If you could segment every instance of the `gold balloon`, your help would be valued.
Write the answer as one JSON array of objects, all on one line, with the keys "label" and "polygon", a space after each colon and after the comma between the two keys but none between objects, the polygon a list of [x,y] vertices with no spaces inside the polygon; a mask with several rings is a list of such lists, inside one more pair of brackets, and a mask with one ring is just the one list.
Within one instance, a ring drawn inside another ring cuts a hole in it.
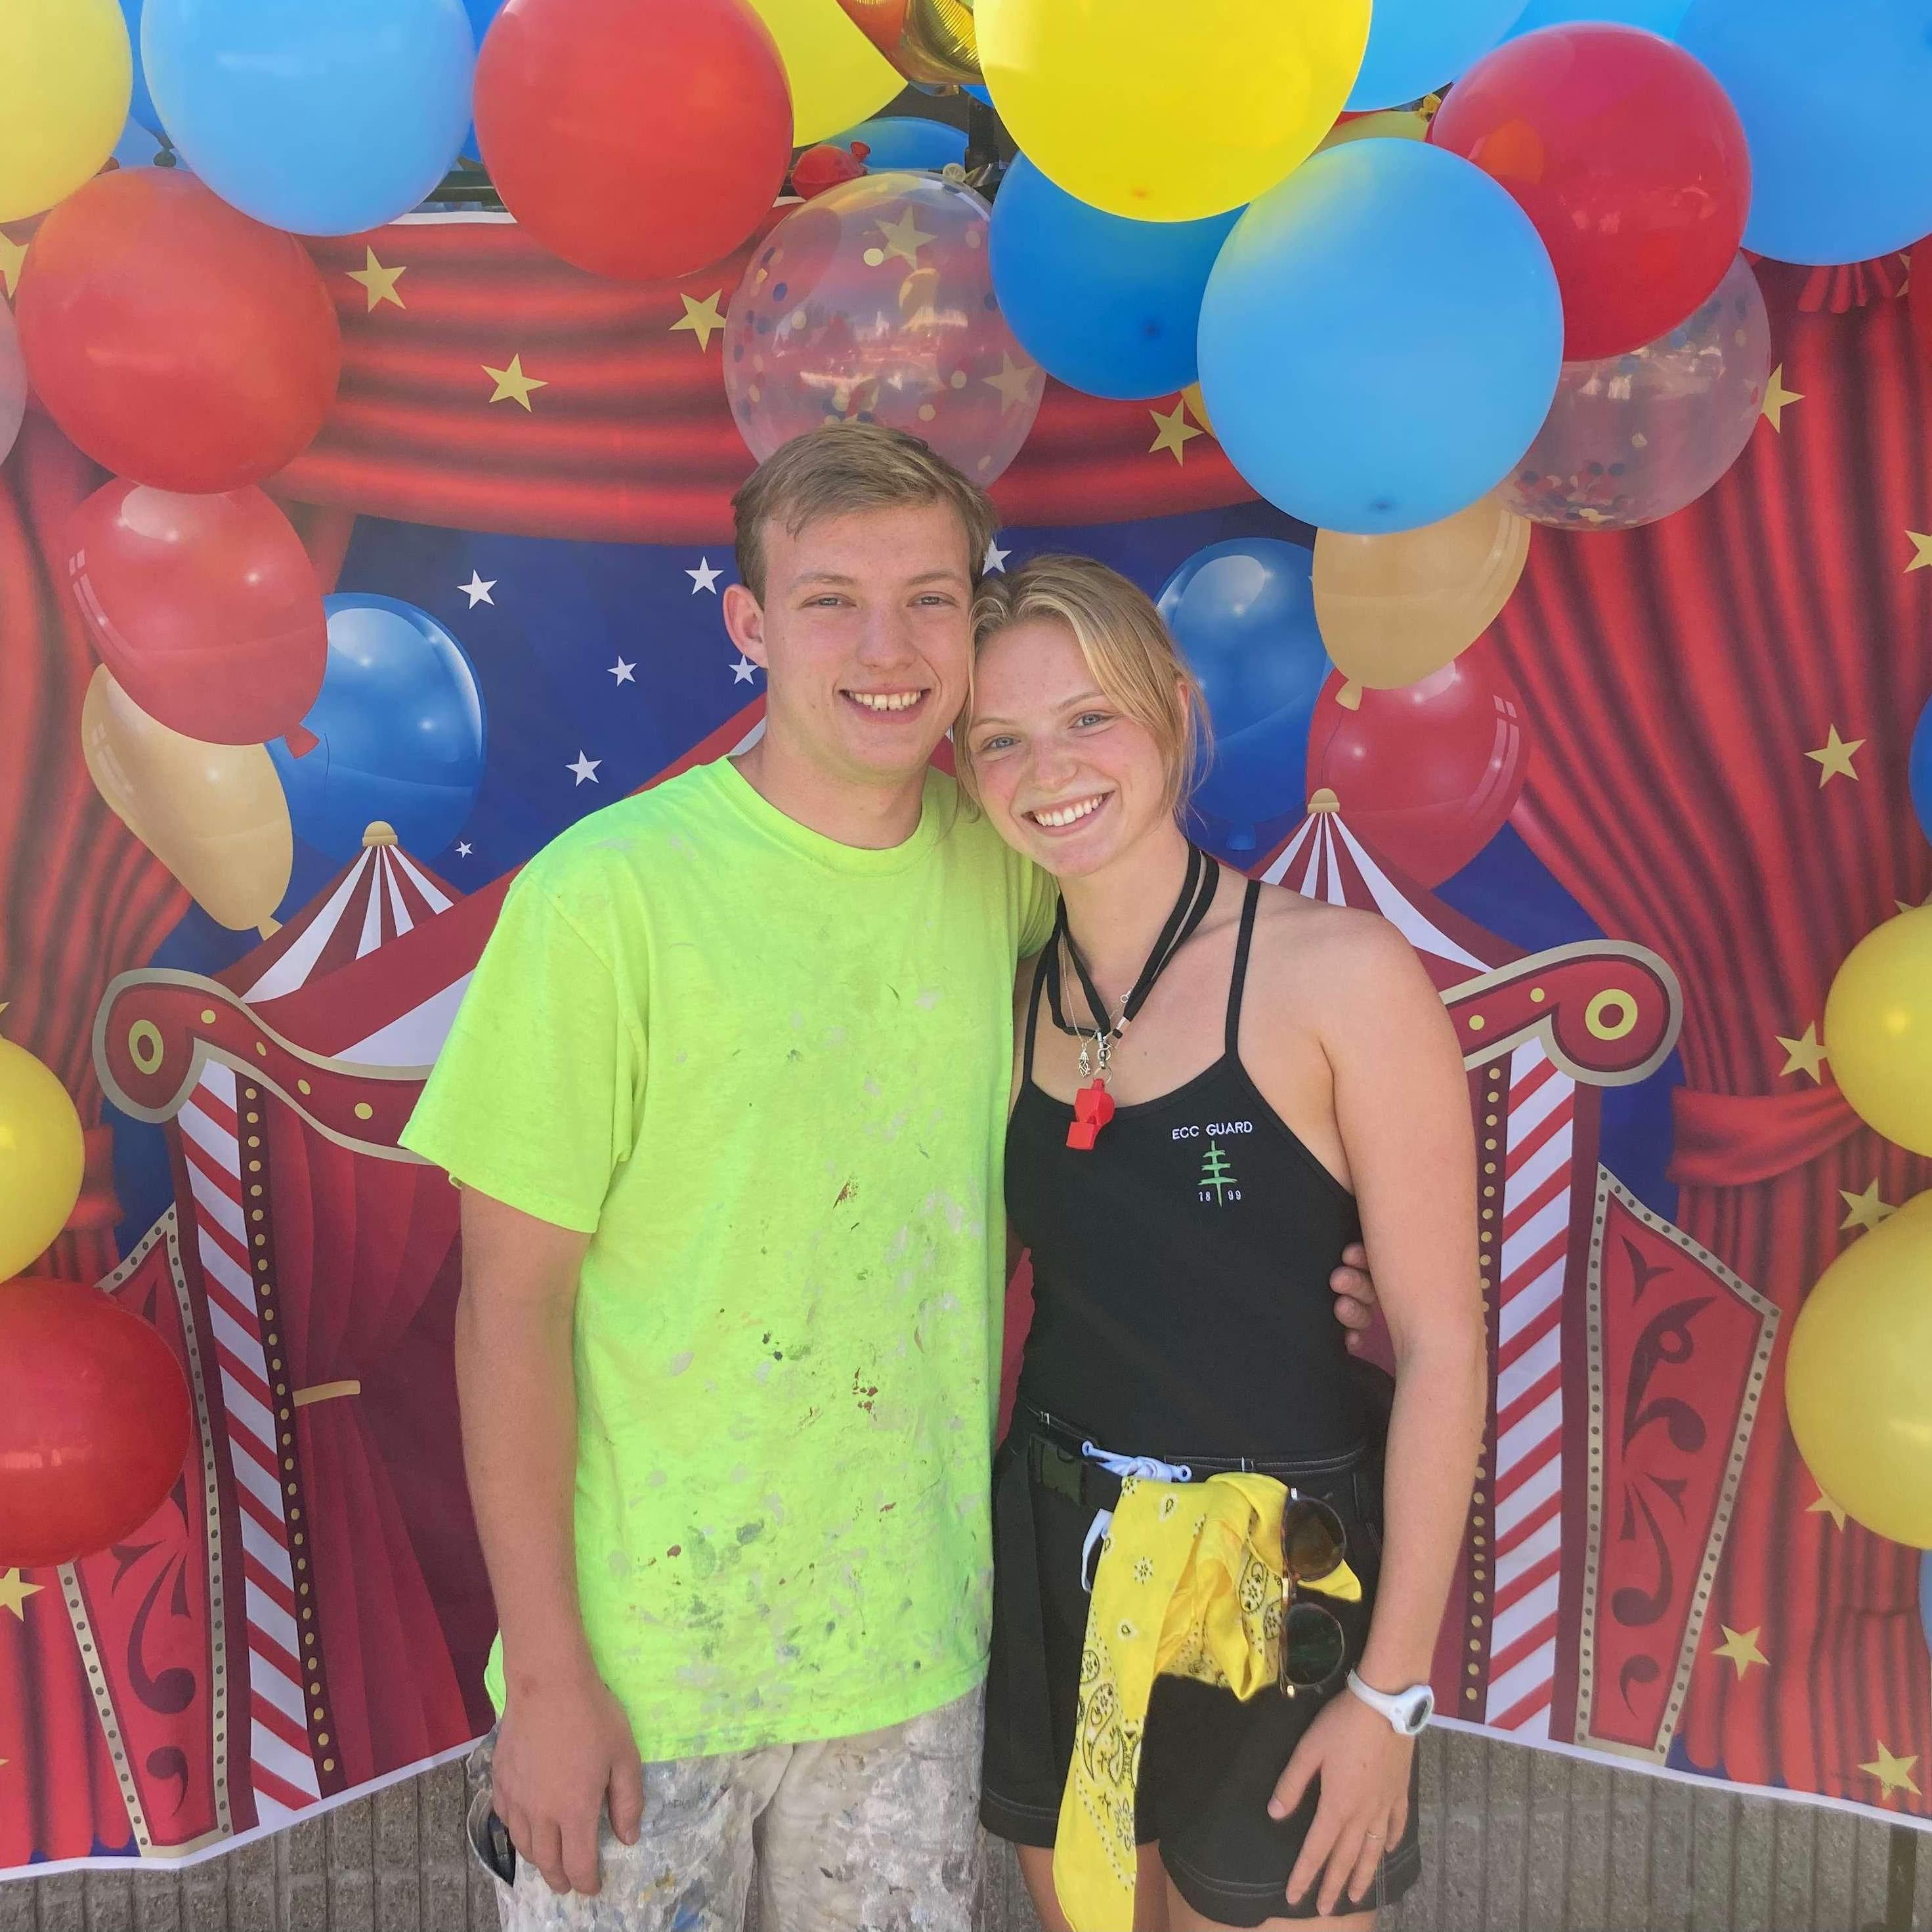
[{"label": "gold balloon", "polygon": [[846,13],[906,80],[923,86],[950,88],[981,80],[973,0],[838,0]]},{"label": "gold balloon", "polygon": [[292,863],[292,832],[286,802],[272,760],[264,746],[206,744],[173,731],[139,710],[104,667],[96,670],[84,700],[81,726],[83,757],[103,799],[218,923],[236,931],[262,926],[287,890]]},{"label": "gold balloon", "polygon": [[1426,139],[1434,110],[1426,106],[1422,110],[1405,108],[1380,110],[1360,114],[1338,124],[1320,142],[1318,152],[1351,142],[1364,139],[1395,138],[1420,141]]},{"label": "gold balloon", "polygon": [[1876,1534],[1914,1548],[1932,1548],[1932,1192],[1922,1192],[1845,1250],[1829,1267],[1804,1301],[1792,1334],[1786,1370],[1786,1405],[1792,1434],[1808,1467],[1826,1496]]},{"label": "gold balloon", "polygon": [[1932,908],[1919,908],[1882,922],[1859,942],[1840,967],[1828,995],[1824,1016],[1825,1043],[1832,1070],[1848,1105],[1876,1132],[1916,1153],[1932,1155]]},{"label": "gold balloon", "polygon": [[1492,496],[1434,524],[1387,535],[1357,535],[1322,530],[1314,546],[1312,584],[1317,622],[1330,658],[1348,681],[1340,701],[1354,707],[1363,688],[1386,690],[1412,683],[1448,664],[1482,634],[1507,603],[1524,570],[1532,526]]},{"label": "gold balloon", "polygon": [[78,1199],[85,1174],[82,1126],[70,1096],[58,1078],[39,1059],[13,1042],[0,1039],[0,1281],[11,1277],[41,1255],[64,1228]]}]

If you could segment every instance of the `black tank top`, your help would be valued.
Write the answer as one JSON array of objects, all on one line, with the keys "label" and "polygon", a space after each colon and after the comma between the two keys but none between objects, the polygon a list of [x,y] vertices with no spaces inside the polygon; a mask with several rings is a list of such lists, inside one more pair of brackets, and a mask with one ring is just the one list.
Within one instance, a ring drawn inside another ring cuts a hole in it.
[{"label": "black tank top", "polygon": [[1251,881],[1244,903],[1227,1003],[1223,1055],[1201,1073],[1160,1098],[1119,1107],[1090,1152],[1066,1145],[1073,1109],[1034,1084],[1032,1065],[1042,988],[1053,961],[1042,959],[1031,992],[1021,1088],[1006,1136],[1005,1192],[1009,1216],[1032,1255],[1036,1310],[1018,1384],[1020,1400],[1088,1432],[1100,1445],[1119,1454],[1288,1459],[1351,1450],[1369,1438],[1371,1423],[1327,1283],[1345,1246],[1360,1238],[1354,1198],[1274,1113],[1244,1070],[1238,1049],[1240,1006],[1260,886]]}]

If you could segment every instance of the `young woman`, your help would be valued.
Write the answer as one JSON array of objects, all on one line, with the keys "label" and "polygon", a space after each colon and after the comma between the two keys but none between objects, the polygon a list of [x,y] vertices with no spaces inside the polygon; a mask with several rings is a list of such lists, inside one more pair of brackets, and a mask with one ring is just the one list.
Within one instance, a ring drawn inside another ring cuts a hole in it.
[{"label": "young woman", "polygon": [[[1192,848],[1179,821],[1202,739],[1202,698],[1150,600],[1127,580],[1091,560],[1046,556],[986,585],[975,611],[974,688],[956,738],[962,779],[1006,840],[1058,876],[1064,898],[1056,938],[1016,991],[1016,1069],[1004,1186],[1015,1236],[1033,1252],[1036,1305],[1012,1430],[995,1462],[996,1600],[982,1817],[1016,1844],[1036,1908],[1052,1932],[1066,1925],[1052,1882],[1053,1844],[1074,1749],[1093,1561],[1125,1472],[1202,1482],[1220,1472],[1258,1469],[1289,1486],[1291,1530],[1347,1561],[1363,1586],[1359,1604],[1312,1596],[1312,1646],[1295,1640],[1292,1696],[1270,1686],[1251,1699],[1174,1676],[1156,1678],[1139,1749],[1135,1810],[1137,1928],[1275,1926],[1316,1915],[1364,1927],[1418,1874],[1414,1738],[1429,1714],[1426,1684],[1472,1491],[1486,1401],[1472,1127],[1460,1054],[1438,998],[1407,942],[1378,917],[1251,883]],[[1352,1366],[1325,1284],[1345,1246],[1365,1234],[1397,1362],[1392,1412],[1379,1415]]]}]

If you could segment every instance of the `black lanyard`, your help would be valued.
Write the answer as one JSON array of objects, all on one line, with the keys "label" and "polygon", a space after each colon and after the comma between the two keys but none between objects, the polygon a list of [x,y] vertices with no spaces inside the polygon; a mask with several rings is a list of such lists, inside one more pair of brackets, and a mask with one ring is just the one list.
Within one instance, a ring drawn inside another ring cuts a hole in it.
[{"label": "black lanyard", "polygon": [[1064,898],[1057,913],[1046,989],[1053,1022],[1060,1031],[1079,1038],[1083,1030],[1068,1023],[1064,1016],[1060,996],[1059,947],[1063,942],[1094,1020],[1096,1045],[1117,1039],[1144,1005],[1158,979],[1180,948],[1198,928],[1211,906],[1219,884],[1220,866],[1190,841],[1187,868],[1178,897],[1115,1022],[1112,1017],[1070,934]]}]

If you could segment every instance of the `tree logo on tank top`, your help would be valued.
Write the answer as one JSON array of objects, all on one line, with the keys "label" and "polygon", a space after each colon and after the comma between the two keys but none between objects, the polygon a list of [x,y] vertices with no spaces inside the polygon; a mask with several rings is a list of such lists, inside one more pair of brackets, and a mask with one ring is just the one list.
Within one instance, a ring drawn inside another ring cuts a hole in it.
[{"label": "tree logo on tank top", "polygon": [[1227,1155],[1216,1142],[1210,1141],[1209,1148],[1204,1152],[1198,1184],[1199,1201],[1204,1202],[1212,1200],[1216,1206],[1241,1198],[1239,1182],[1229,1166]]}]

